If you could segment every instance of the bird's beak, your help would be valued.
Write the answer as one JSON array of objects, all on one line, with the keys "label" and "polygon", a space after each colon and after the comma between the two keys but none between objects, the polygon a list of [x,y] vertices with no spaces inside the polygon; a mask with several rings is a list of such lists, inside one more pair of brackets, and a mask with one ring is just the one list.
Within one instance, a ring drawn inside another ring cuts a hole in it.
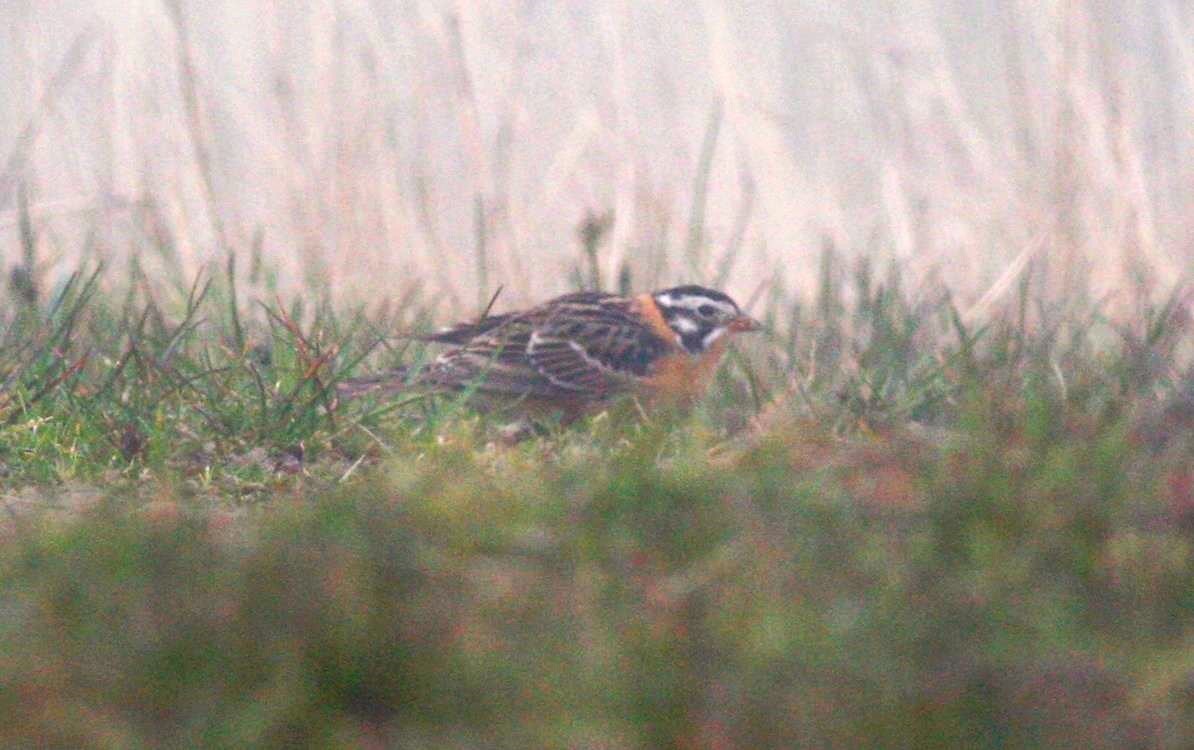
[{"label": "bird's beak", "polygon": [[758,321],[747,315],[743,314],[731,321],[728,327],[730,331],[737,333],[750,332],[760,330],[762,326]]}]

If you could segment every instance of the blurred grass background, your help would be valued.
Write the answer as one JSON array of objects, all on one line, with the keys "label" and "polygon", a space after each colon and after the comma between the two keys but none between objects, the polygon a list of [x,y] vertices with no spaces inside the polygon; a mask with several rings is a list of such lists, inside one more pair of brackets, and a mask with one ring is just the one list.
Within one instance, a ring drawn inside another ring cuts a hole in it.
[{"label": "blurred grass background", "polygon": [[[1186,748],[1194,739],[1194,346],[1190,290],[1194,14],[1181,2],[625,3],[458,2],[9,2],[0,4],[0,710],[0,745],[16,747],[277,746],[476,748],[1031,747]],[[647,289],[684,280],[730,290],[768,329],[731,354],[708,399],[691,415],[604,415],[509,446],[499,425],[447,400],[334,403],[337,380],[427,356],[395,334],[477,314],[500,286],[499,310],[574,288]]]},{"label": "blurred grass background", "polygon": [[418,284],[449,314],[469,313],[499,283],[507,286],[502,304],[519,304],[566,290],[572,254],[563,241],[589,212],[614,216],[600,271],[611,280],[627,265],[640,286],[723,275],[735,296],[746,297],[761,283],[811,293],[816,286],[818,249],[829,243],[848,258],[864,256],[898,262],[910,282],[939,278],[970,302],[1029,260],[1048,267],[1048,294],[1114,295],[1129,308],[1128,288],[1165,286],[1194,263],[1192,234],[1194,11],[1176,0],[1003,2],[972,0],[695,3],[302,0],[297,2],[160,0],[68,2],[9,0],[0,11],[0,227],[16,232],[18,185],[27,191],[31,214],[46,231],[46,263],[64,277],[83,253],[121,260],[167,237],[187,272],[255,243],[275,262],[287,289],[340,289],[350,299],[386,299]]}]

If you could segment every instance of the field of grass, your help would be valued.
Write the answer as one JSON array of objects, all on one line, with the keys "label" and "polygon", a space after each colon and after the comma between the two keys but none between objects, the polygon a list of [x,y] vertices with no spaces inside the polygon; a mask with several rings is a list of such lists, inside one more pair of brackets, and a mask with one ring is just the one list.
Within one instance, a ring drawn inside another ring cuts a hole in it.
[{"label": "field of grass", "polygon": [[897,275],[845,265],[826,253],[816,298],[765,298],[756,308],[769,330],[730,356],[707,400],[690,415],[609,414],[512,444],[464,404],[421,399],[333,404],[336,379],[424,356],[392,333],[427,325],[425,304],[415,296],[390,310],[349,310],[273,298],[255,262],[173,285],[89,269],[48,291],[30,274],[12,274],[0,346],[0,745],[8,747],[291,746],[440,748],[1069,747],[1187,747],[1194,738],[1194,390],[1188,301],[1178,291],[1125,324],[1105,318],[1097,304],[1039,302],[1030,269],[990,321],[970,319],[941,288],[904,289]]},{"label": "field of grass", "polygon": [[[1194,748],[1194,97],[1194,10],[1177,0],[632,2],[621,0],[89,0],[0,2],[0,747],[644,748]],[[337,381],[422,361],[432,350],[400,335],[477,314],[500,286],[496,312],[576,288],[645,289],[699,282],[728,291],[766,326],[730,353],[707,398],[689,414],[643,414],[628,405],[568,427],[548,423],[525,440],[461,402],[417,396],[336,402]]]}]

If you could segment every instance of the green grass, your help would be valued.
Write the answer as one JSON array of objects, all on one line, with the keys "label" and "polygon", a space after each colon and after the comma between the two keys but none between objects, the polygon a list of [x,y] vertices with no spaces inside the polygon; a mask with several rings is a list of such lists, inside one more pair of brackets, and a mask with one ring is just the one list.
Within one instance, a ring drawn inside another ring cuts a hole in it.
[{"label": "green grass", "polygon": [[1094,305],[1052,309],[1033,300],[1027,283],[1002,317],[981,325],[965,320],[942,289],[912,292],[863,268],[846,275],[828,255],[819,299],[800,300],[775,291],[760,312],[770,331],[730,357],[706,403],[690,415],[609,415],[508,446],[495,439],[494,423],[448,401],[355,402],[331,409],[333,383],[346,375],[423,357],[421,350],[381,334],[426,325],[427,310],[415,297],[391,311],[339,312],[327,304],[245,303],[234,269],[175,288],[84,272],[49,294],[12,295],[0,338],[0,460],[5,505],[0,525],[0,745],[83,747],[197,746],[526,747],[1187,747],[1194,738],[1194,395],[1190,325],[1179,299],[1113,323]]}]

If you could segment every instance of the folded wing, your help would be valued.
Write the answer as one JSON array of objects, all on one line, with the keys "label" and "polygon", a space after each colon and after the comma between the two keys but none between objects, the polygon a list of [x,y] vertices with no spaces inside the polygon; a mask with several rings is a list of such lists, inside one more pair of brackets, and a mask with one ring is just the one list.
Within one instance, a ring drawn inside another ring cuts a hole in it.
[{"label": "folded wing", "polygon": [[[559,298],[535,311],[487,318],[471,331],[463,331],[463,327],[436,335],[433,340],[463,345],[440,356],[419,378],[423,384],[454,390],[474,389],[481,393],[530,398],[578,398],[584,400],[603,399],[627,390],[637,378],[649,374],[652,364],[669,349],[669,344],[655,335],[631,310],[629,299],[598,293],[580,293]],[[468,333],[474,334],[466,341],[462,341]]]},{"label": "folded wing", "polygon": [[638,378],[648,374],[652,363],[667,350],[668,344],[656,336],[629,309],[629,302],[617,297],[598,304],[579,304],[564,306],[533,331],[527,346],[528,359],[537,372],[560,389],[589,393],[600,398],[623,391]]}]

